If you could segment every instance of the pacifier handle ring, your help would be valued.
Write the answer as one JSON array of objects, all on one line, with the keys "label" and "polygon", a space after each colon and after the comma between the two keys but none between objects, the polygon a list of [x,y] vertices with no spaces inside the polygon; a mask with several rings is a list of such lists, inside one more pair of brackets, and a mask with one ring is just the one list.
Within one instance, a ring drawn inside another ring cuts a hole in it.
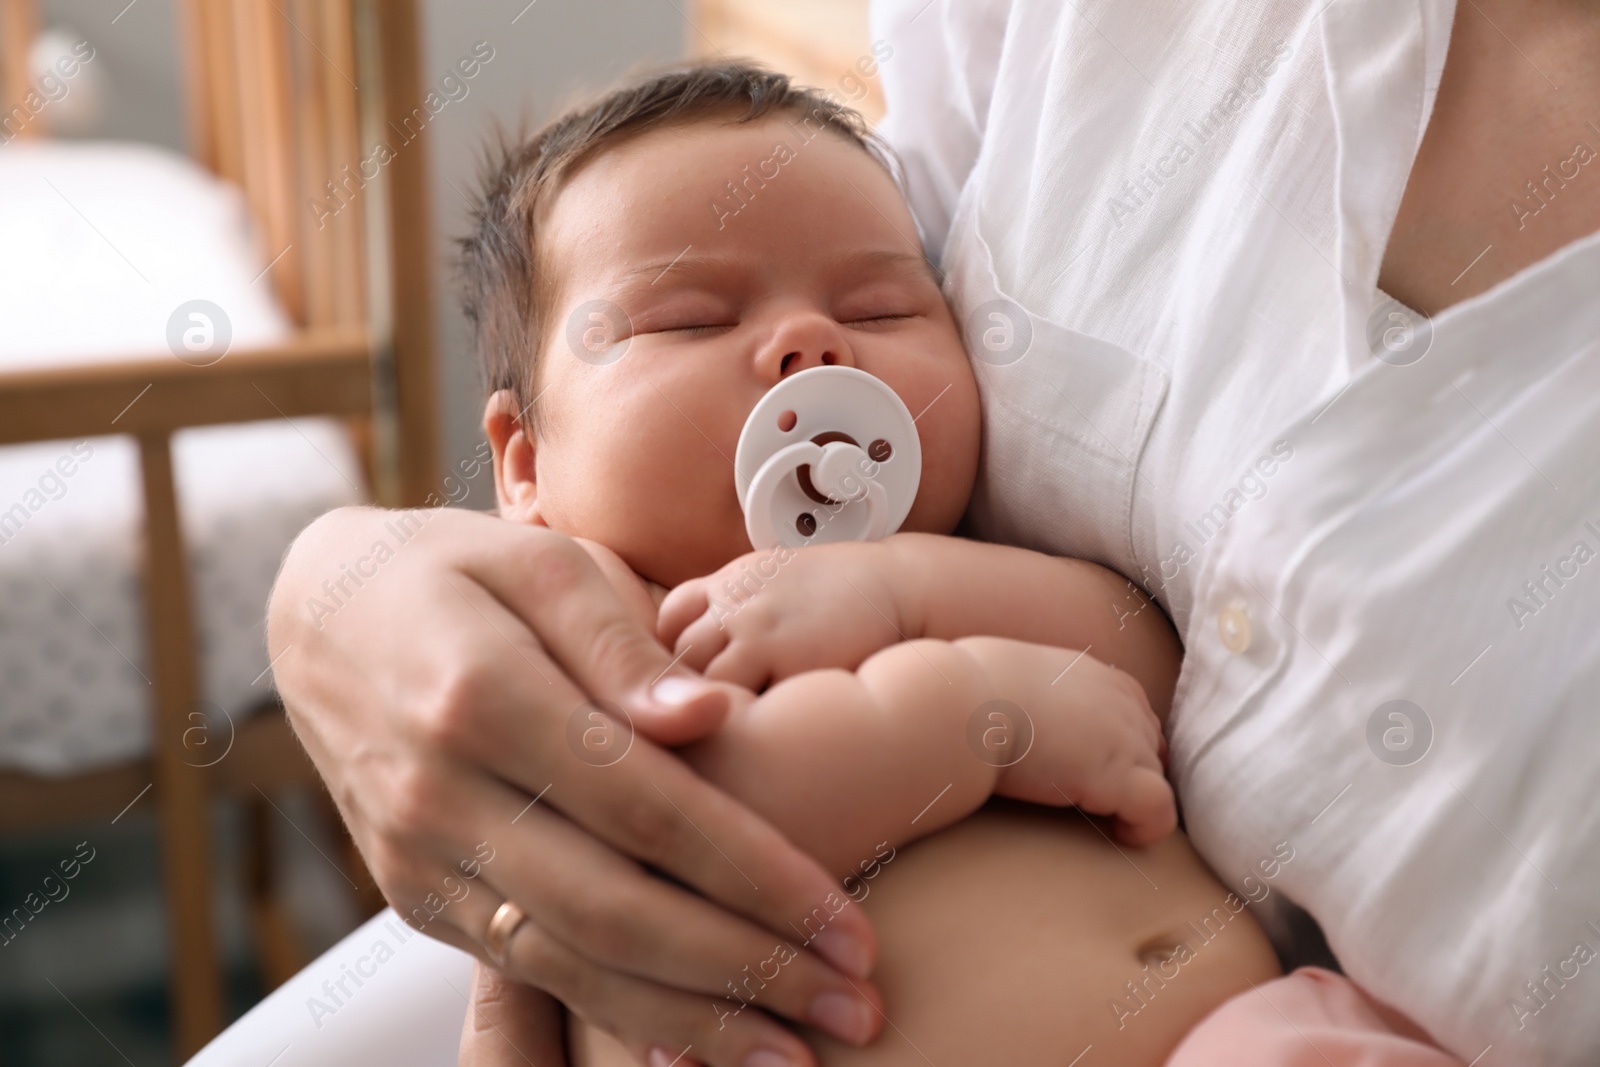
[{"label": "pacifier handle ring", "polygon": [[[811,463],[811,479],[813,487],[831,499],[846,502],[857,500],[866,493],[866,486],[875,481],[865,470],[868,455],[859,447],[847,441],[833,441],[821,446],[821,456]],[[842,492],[844,479],[850,476],[853,467],[859,490],[847,494]],[[842,476],[830,478],[842,462],[846,466]]]},{"label": "pacifier handle ring", "polygon": [[867,481],[867,494],[865,502],[868,516],[868,527],[862,538],[867,541],[876,541],[883,538],[886,530],[888,514],[888,499],[886,490],[874,479]]},{"label": "pacifier handle ring", "polygon": [[814,462],[821,457],[822,448],[810,441],[802,441],[780,450],[768,458],[751,480],[744,502],[747,534],[753,546],[787,544],[789,540],[780,533],[772,515],[773,499],[784,477],[804,464]]},{"label": "pacifier handle ring", "polygon": [[[746,531],[752,545],[789,544],[786,529],[773,520],[773,498],[784,479],[794,474],[801,466],[810,465],[815,472],[824,457],[825,447],[809,441],[796,443],[778,451],[765,462],[751,481],[746,497]],[[879,482],[863,473],[860,478],[865,492],[839,501],[829,494],[830,499],[842,505],[859,500],[865,507],[867,527],[863,535],[864,540],[879,540],[885,535],[889,508],[887,492]],[[827,447],[838,444],[865,457],[864,452],[857,447],[837,442]]]}]

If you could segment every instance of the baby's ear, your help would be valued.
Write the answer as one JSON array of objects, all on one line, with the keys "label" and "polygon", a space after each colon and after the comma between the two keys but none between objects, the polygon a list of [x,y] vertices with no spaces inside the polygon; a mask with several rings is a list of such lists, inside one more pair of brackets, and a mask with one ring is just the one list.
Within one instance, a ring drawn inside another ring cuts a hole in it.
[{"label": "baby's ear", "polygon": [[512,391],[502,389],[493,393],[486,403],[483,428],[493,451],[496,492],[501,517],[513,521],[544,525],[538,512],[535,473],[535,445],[518,417],[520,410]]}]

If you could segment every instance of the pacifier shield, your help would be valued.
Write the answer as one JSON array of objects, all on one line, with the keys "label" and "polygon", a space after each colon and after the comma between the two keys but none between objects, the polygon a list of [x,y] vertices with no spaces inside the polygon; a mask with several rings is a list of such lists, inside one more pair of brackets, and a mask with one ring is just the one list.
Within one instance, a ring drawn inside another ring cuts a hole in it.
[{"label": "pacifier shield", "polygon": [[895,392],[875,376],[851,367],[821,366],[797,373],[776,385],[755,405],[741,433],[735,458],[737,490],[752,545],[761,548],[880,538],[896,531],[909,512],[919,486],[922,462],[919,436],[911,414]]}]

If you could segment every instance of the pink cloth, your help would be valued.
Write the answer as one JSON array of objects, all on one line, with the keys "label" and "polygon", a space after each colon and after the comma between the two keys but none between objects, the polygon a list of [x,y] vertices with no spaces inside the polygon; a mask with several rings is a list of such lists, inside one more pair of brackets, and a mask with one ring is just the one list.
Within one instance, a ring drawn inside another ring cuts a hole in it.
[{"label": "pink cloth", "polygon": [[1304,967],[1230,999],[1197,1024],[1168,1059],[1167,1067],[1463,1067],[1462,1062],[1426,1040],[1426,1036],[1398,1014],[1371,999],[1345,977],[1320,967]]}]

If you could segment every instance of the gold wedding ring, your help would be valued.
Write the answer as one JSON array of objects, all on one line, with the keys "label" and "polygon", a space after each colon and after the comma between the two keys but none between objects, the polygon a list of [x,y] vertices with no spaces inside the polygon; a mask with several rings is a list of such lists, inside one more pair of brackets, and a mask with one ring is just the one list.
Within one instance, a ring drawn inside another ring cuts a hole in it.
[{"label": "gold wedding ring", "polygon": [[492,959],[502,967],[507,965],[507,955],[511,939],[526,919],[526,913],[514,902],[507,900],[500,905],[489,922],[484,940],[485,948]]}]

